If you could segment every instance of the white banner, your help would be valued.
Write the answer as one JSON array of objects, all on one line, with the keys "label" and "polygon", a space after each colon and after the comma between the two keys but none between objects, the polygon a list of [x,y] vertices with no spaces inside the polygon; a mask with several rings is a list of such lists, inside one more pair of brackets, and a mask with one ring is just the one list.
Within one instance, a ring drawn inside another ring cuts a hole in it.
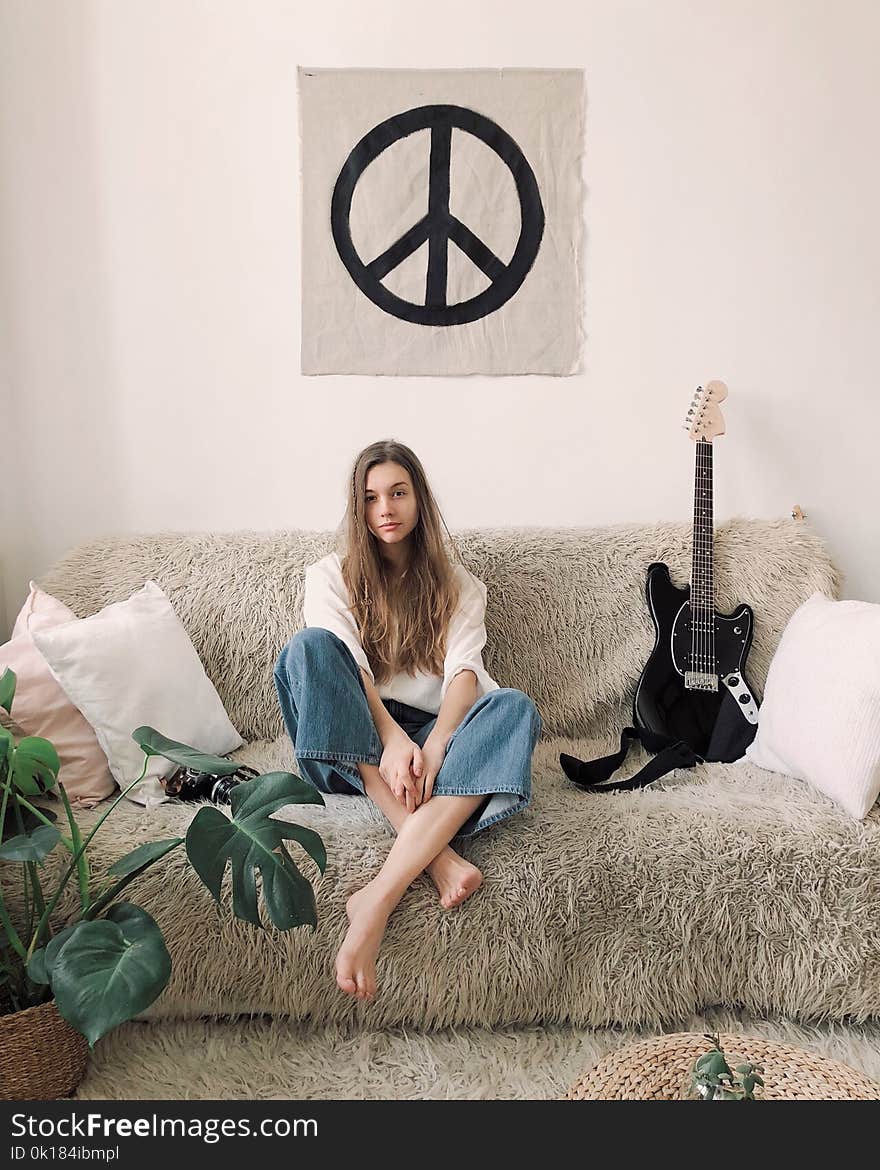
[{"label": "white banner", "polygon": [[581,247],[583,212],[584,77],[581,70],[329,70],[299,69],[302,163],[302,373],[307,374],[465,375],[572,374],[579,370],[583,340]]}]

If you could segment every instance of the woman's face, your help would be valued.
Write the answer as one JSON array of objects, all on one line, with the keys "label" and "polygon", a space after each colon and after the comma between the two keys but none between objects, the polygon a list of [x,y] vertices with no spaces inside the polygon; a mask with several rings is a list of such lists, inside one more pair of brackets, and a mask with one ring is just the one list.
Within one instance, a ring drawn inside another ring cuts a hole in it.
[{"label": "woman's face", "polygon": [[419,515],[417,501],[409,473],[399,463],[387,462],[372,467],[367,474],[365,500],[365,518],[368,529],[383,546],[403,545],[417,525]]}]

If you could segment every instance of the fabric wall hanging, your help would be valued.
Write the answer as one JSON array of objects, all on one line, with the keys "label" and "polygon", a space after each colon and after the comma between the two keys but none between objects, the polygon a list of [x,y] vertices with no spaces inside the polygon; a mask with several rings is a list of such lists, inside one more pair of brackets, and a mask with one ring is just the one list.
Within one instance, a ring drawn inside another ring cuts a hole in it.
[{"label": "fabric wall hanging", "polygon": [[302,176],[302,372],[308,374],[463,375],[574,374],[579,368],[583,336],[580,250],[583,214],[584,79],[582,70],[341,70],[299,69]]}]

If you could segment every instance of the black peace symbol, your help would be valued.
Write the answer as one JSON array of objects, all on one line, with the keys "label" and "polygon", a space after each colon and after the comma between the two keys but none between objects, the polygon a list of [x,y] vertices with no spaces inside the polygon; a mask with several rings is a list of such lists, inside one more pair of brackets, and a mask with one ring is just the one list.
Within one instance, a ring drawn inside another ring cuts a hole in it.
[{"label": "black peace symbol", "polygon": [[[377,307],[405,321],[425,325],[447,326],[473,322],[497,310],[516,293],[533,265],[541,243],[545,221],[544,210],[534,172],[514,139],[492,120],[472,110],[454,105],[430,105],[414,108],[388,118],[368,132],[351,151],[338,176],[331,201],[331,229],[340,258],[356,285]],[[360,258],[352,240],[350,224],[351,205],[356,184],[370,162],[395,142],[424,128],[431,131],[429,174],[428,213],[380,255],[367,264]],[[522,215],[520,235],[511,261],[505,265],[449,208],[450,186],[451,132],[454,127],[476,136],[497,153],[513,175]],[[448,240],[452,240],[491,281],[490,286],[474,298],[454,305],[447,305]],[[383,278],[420,247],[428,240],[428,257],[425,304],[413,303],[398,297],[382,284]]]}]

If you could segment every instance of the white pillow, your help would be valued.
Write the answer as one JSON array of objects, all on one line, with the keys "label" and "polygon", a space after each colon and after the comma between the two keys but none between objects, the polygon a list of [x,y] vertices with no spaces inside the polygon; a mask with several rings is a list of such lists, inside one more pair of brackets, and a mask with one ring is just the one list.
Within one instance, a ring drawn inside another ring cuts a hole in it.
[{"label": "white pillow", "polygon": [[817,591],[790,618],[770,666],[755,739],[745,753],[757,766],[807,781],[857,819],[865,818],[880,793],[880,605],[858,601],[832,601]]},{"label": "white pillow", "polygon": [[[205,673],[194,646],[164,593],[155,581],[149,581],[126,601],[108,605],[97,614],[50,628],[32,630],[33,641],[66,694],[91,725],[116,781],[124,789],[142,774],[145,756],[130,736],[137,727],[148,724],[164,735],[210,754],[225,755],[244,743],[229,719],[215,689]],[[142,782],[129,793],[131,799],[150,807],[167,799],[159,780],[177,767],[165,758],[151,756]]]}]

